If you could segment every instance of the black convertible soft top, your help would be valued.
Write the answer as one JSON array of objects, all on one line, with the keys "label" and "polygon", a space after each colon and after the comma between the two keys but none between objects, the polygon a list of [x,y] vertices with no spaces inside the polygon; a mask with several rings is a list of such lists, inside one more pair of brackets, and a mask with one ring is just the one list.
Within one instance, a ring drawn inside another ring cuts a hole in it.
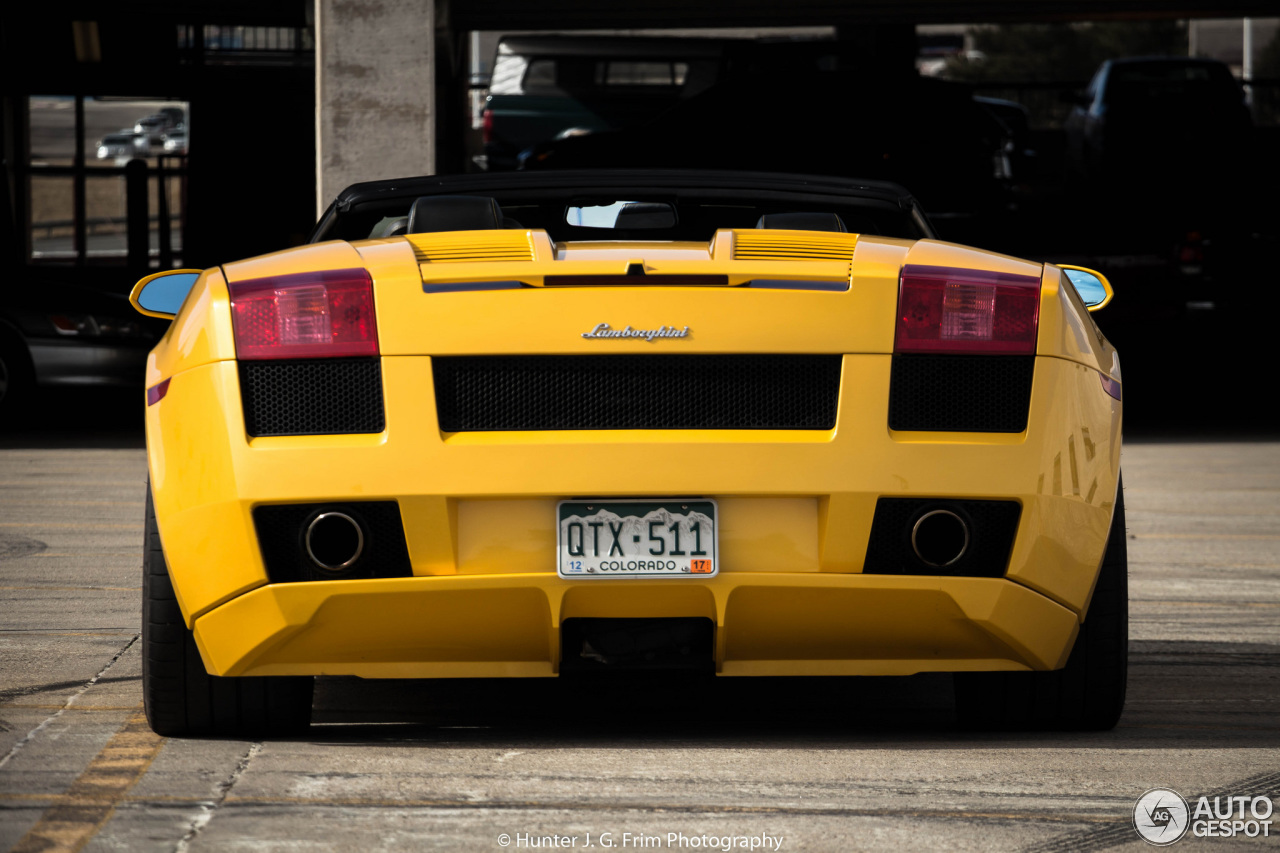
[{"label": "black convertible soft top", "polygon": [[433,195],[472,195],[494,197],[504,212],[525,227],[545,227],[554,239],[587,238],[564,221],[564,210],[571,205],[606,204],[617,200],[660,201],[674,205],[679,222],[669,230],[645,233],[645,239],[708,239],[717,227],[750,227],[764,214],[805,211],[834,212],[846,220],[850,231],[910,238],[933,237],[934,232],[918,203],[904,187],[888,182],[835,177],[756,172],[720,172],[700,170],[621,169],[585,170],[492,173],[404,178],[354,184],[342,191],[322,216],[309,241],[367,238],[373,225],[387,217],[405,215],[416,198]]}]

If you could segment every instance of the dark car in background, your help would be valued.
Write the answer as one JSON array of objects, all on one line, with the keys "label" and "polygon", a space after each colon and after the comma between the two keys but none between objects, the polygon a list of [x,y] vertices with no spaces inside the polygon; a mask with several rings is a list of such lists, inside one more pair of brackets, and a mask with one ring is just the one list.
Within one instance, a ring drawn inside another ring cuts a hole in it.
[{"label": "dark car in background", "polygon": [[163,135],[173,124],[171,117],[157,113],[140,118],[134,126],[135,133],[145,134],[150,142],[155,145],[163,143]]},{"label": "dark car in background", "polygon": [[505,37],[498,45],[483,116],[483,135],[487,169],[497,171],[515,169],[521,153],[541,143],[570,135],[622,129],[637,125],[711,86],[719,76],[725,40],[690,38],[568,37]]},{"label": "dark car in background", "polygon": [[642,124],[630,128],[574,135],[537,146],[521,162],[526,169],[639,168],[749,169],[866,177],[912,186],[946,239],[965,241],[993,223],[1006,216],[1012,201],[1010,152],[1014,145],[1010,129],[989,105],[976,102],[967,86],[940,80],[906,76],[869,81],[868,70],[837,41],[777,43],[743,42],[727,46],[720,80],[697,94],[680,100]]},{"label": "dark car in background", "polygon": [[1224,63],[1214,60],[1183,57],[1142,57],[1107,60],[1100,66],[1083,95],[1078,96],[1065,124],[1069,161],[1077,173],[1102,180],[1148,178],[1158,180],[1170,177],[1164,170],[1175,166],[1180,182],[1202,175],[1234,172],[1247,146],[1252,123],[1241,86]]},{"label": "dark car in background", "polygon": [[146,354],[166,328],[167,322],[138,317],[125,296],[58,281],[45,281],[36,286],[10,289],[0,307],[0,423],[9,422],[22,413],[36,388],[69,387],[135,387],[142,390]]},{"label": "dark car in background", "polygon": [[[1192,302],[1220,306],[1245,297],[1251,287],[1247,270],[1255,266],[1267,228],[1254,205],[1241,204],[1240,187],[1258,183],[1262,160],[1275,156],[1255,144],[1253,124],[1242,87],[1225,64],[1215,60],[1174,56],[1122,58],[1102,62],[1085,92],[1077,97],[1065,124],[1068,167],[1086,190],[1073,198],[1081,208],[1075,218],[1091,223],[1097,252],[1152,259],[1144,266],[1163,279],[1144,302],[1155,304]],[[1094,204],[1103,192],[1109,204]]]}]

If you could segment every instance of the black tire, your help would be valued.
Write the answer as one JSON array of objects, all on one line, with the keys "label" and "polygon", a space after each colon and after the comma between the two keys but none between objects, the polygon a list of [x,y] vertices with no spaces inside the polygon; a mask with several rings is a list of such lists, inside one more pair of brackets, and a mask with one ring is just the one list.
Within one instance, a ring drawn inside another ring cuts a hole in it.
[{"label": "black tire", "polygon": [[20,336],[0,322],[0,424],[11,424],[19,421],[26,413],[25,409],[34,391],[34,372],[28,349]]},{"label": "black tire", "polygon": [[156,733],[166,736],[222,735],[227,736],[278,736],[304,733],[309,726],[314,684],[313,677],[219,677],[208,675],[191,631],[186,626],[173,590],[159,536],[148,482],[147,486],[143,567],[142,672],[144,707],[148,723]]},{"label": "black tire", "polygon": [[1121,480],[1107,545],[1092,600],[1064,669],[1045,672],[1011,672],[957,673],[954,680],[957,715],[963,726],[985,730],[1109,730],[1117,724],[1122,712],[1126,695],[1128,647],[1128,582],[1126,528],[1122,484]]}]

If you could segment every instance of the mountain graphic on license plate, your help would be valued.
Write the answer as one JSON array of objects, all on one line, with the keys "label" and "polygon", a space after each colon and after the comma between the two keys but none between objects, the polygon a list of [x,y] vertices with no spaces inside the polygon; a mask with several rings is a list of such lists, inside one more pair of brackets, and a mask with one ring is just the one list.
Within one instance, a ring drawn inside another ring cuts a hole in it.
[{"label": "mountain graphic on license plate", "polygon": [[558,507],[558,573],[561,577],[584,578],[611,577],[708,577],[717,573],[717,505],[712,500],[649,500],[607,501],[562,501]]}]

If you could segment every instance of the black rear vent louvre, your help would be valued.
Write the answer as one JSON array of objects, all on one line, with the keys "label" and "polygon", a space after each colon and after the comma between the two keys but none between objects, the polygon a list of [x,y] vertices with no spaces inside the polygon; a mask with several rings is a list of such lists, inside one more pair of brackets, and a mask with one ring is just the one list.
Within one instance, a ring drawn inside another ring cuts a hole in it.
[{"label": "black rear vent louvre", "polygon": [[[863,574],[898,574],[958,576],[1000,578],[1005,575],[1020,519],[1021,505],[1015,501],[993,500],[960,500],[881,497],[877,502],[863,570]],[[967,524],[970,538],[964,554],[951,565],[940,567],[930,566],[915,555],[911,542],[911,533],[916,522],[927,513],[940,509],[955,513]]]},{"label": "black rear vent louvre", "polygon": [[384,429],[384,412],[379,359],[374,358],[242,361],[239,365],[241,390],[246,432],[251,436],[377,433]]},{"label": "black rear vent louvre", "polygon": [[1035,356],[893,355],[889,407],[889,427],[894,430],[915,431],[950,431],[1012,433],[1022,432],[1027,424]]},{"label": "black rear vent louvre", "polygon": [[446,432],[493,431],[652,429],[827,429],[835,427],[841,367],[840,355],[604,355],[596,356],[467,356],[434,358],[435,389],[440,428]]},{"label": "black rear vent louvre", "polygon": [[[412,573],[401,516],[396,501],[365,501],[344,503],[266,505],[253,508],[253,518],[269,581],[274,584],[302,581],[410,577]],[[327,571],[315,565],[306,552],[304,538],[308,524],[321,512],[339,512],[348,515],[359,524],[364,537],[362,552],[352,565],[342,571]]]}]

